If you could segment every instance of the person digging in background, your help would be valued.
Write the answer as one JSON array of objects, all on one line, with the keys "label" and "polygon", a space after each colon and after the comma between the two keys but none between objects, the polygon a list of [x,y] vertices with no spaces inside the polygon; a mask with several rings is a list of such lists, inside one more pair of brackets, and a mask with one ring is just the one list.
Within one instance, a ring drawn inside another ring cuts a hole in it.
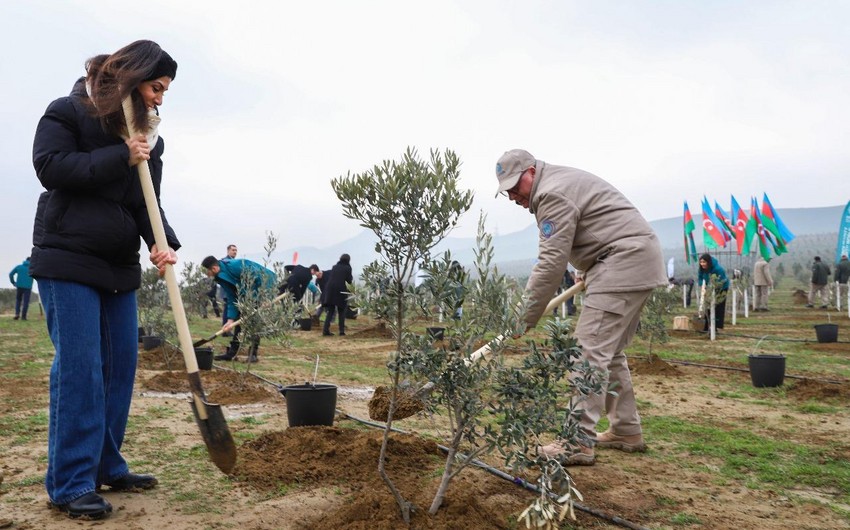
[{"label": "person digging in background", "polygon": [[330,278],[331,270],[322,271],[317,264],[312,264],[309,268],[311,273],[315,278],[314,282],[318,290],[320,303],[314,316],[319,319],[324,308],[322,307],[321,301],[327,288],[327,285]]},{"label": "person digging in background", "polygon": [[326,312],[326,315],[323,328],[323,336],[329,336],[333,335],[330,331],[330,325],[334,317],[335,313],[338,313],[339,331],[339,335],[344,336],[345,332],[346,309],[348,305],[347,298],[347,288],[346,283],[353,283],[352,269],[350,265],[350,256],[347,254],[342,254],[337,264],[331,269],[330,276],[327,282],[326,288],[322,293],[322,305]]},{"label": "person digging in background", "polygon": [[[708,253],[704,253],[699,257],[698,264],[698,276],[697,280],[700,286],[709,285],[712,274],[716,277],[715,304],[714,306],[715,316],[715,329],[723,329],[725,321],[726,296],[730,285],[730,283],[725,270],[714,257]],[[707,309],[704,328],[705,332],[709,331],[710,320]]]},{"label": "person digging in background", "polygon": [[[228,244],[226,248],[226,255],[219,260],[232,260],[237,258],[238,250],[237,246],[234,244]],[[227,320],[226,311],[221,313],[221,318],[222,326],[226,326]],[[222,292],[222,305],[226,307],[227,303],[226,293]],[[225,331],[222,336],[227,337],[232,337],[234,332],[230,331]]]},{"label": "person digging in background", "polygon": [[[101,519],[111,513],[112,505],[96,492],[106,485],[112,491],[134,492],[155,487],[156,477],[131,473],[121,452],[132,397],[138,350],[138,328],[136,294],[141,282],[140,235],[150,249],[150,260],[163,274],[167,264],[175,264],[180,243],[160,208],[169,248],[157,249],[135,165],[147,161],[159,202],[164,142],[158,135],[159,107],[176,74],[177,63],[154,42],[139,40],[110,55],[99,55],[86,61],[86,77],[78,79],[69,96],[52,101],[37,126],[33,148],[33,163],[39,180],[46,190],[40,196],[35,217],[30,272],[37,281],[50,337],[56,349],[51,370],[46,485],[51,506],[73,518]],[[128,138],[121,103],[129,95],[132,99],[134,128],[144,133]]]},{"label": "person digging in background", "polygon": [[27,257],[23,262],[12,269],[9,274],[10,281],[16,289],[15,313],[14,320],[27,320],[27,313],[31,295],[33,280],[29,273],[30,257]]},{"label": "person digging in background", "polygon": [[[240,313],[236,305],[245,293],[244,289],[250,289],[255,299],[261,288],[274,286],[276,279],[274,272],[255,262],[245,259],[225,259],[219,260],[212,256],[207,256],[201,263],[208,277],[212,278],[222,289],[226,296],[227,301],[223,311],[227,321],[222,328],[226,331],[233,331],[233,336],[226,353],[214,356],[214,360],[233,360],[237,355],[241,344],[239,338],[242,326],[235,325],[235,321],[239,319]],[[249,352],[245,362],[252,363],[258,362],[258,349],[260,341],[259,337],[250,337]],[[244,286],[243,277],[253,279],[250,285]]]},{"label": "person digging in background", "polygon": [[[580,426],[583,442],[571,448],[558,440],[539,449],[544,455],[563,459],[566,465],[592,465],[595,461],[594,446],[633,452],[646,450],[627,361],[624,351],[634,337],[642,308],[654,288],[665,285],[667,281],[660,245],[652,228],[620,191],[599,177],[575,168],[551,165],[536,159],[527,151],[516,149],[505,153],[496,163],[496,175],[499,183],[498,192],[535,215],[539,229],[539,256],[526,286],[525,295],[528,301],[525,317],[527,331],[536,325],[561,282],[569,263],[583,272],[587,283],[587,292],[574,334],[582,348],[581,358],[607,375],[607,382],[603,387],[616,385],[617,396],[609,394],[588,396],[581,415]],[[610,426],[606,432],[596,433],[596,427],[605,406]]]}]

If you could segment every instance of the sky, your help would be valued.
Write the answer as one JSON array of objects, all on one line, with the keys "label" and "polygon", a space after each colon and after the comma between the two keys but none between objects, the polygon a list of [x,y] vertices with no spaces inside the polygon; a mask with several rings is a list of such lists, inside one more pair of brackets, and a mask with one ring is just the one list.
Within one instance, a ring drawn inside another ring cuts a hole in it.
[{"label": "sky", "polygon": [[775,208],[834,206],[848,201],[850,58],[850,1],[603,0],[583,1],[432,0],[428,2],[327,0],[323,2],[182,0],[4,0],[0,6],[0,171],[4,190],[0,199],[4,246],[0,266],[10,270],[30,253],[33,215],[41,187],[31,164],[32,139],[38,121],[50,101],[68,94],[89,56],[113,52],[136,39],[154,39],[180,64],[162,108],[160,132],[166,143],[161,203],[181,241],[180,260],[198,262],[207,254],[224,255],[226,244],[236,243],[242,255],[261,254],[269,231],[278,236],[280,249],[330,246],[362,232],[356,221],[345,218],[329,181],[349,173],[361,173],[386,160],[398,160],[409,145],[425,159],[431,149],[452,149],[462,160],[460,185],[475,192],[475,201],[452,235],[473,236],[482,210],[490,232],[504,234],[522,230],[535,221],[528,212],[496,194],[495,162],[506,149],[523,148],[547,163],[581,168],[604,178],[621,190],[649,220],[681,216],[684,199],[696,216],[703,194],[728,209],[730,193],[743,204],[767,191]]}]

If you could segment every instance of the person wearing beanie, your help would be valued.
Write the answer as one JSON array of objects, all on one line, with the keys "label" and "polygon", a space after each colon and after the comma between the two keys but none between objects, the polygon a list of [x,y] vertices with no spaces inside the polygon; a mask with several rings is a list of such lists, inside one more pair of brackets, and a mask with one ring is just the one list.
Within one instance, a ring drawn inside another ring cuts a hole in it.
[{"label": "person wearing beanie", "polygon": [[[538,448],[541,453],[570,465],[592,465],[595,461],[594,447],[612,448],[630,452],[646,450],[629,369],[624,351],[634,337],[643,307],[655,288],[668,285],[659,241],[649,224],[621,192],[603,179],[579,169],[554,165],[538,160],[526,150],[514,149],[503,154],[496,163],[497,191],[535,215],[539,230],[539,255],[525,288],[527,303],[525,315],[526,331],[537,324],[561,283],[569,263],[576,269],[576,280],[586,281],[586,295],[574,334],[582,347],[581,359],[608,374],[608,380],[603,383],[605,394],[588,396],[578,407],[582,409],[579,427],[582,439],[577,446],[570,446],[559,440]],[[606,432],[595,432],[603,410],[607,410],[609,426]],[[606,393],[609,386],[616,394]]]},{"label": "person wearing beanie", "polygon": [[[97,492],[102,488],[135,493],[155,487],[156,477],[132,473],[121,452],[133,391],[138,351],[138,328],[136,294],[141,282],[140,239],[145,241],[151,262],[163,273],[167,264],[175,264],[180,243],[160,207],[169,248],[157,248],[148,215],[136,165],[147,162],[158,200],[162,182],[164,141],[158,136],[159,108],[176,75],[177,63],[155,42],[140,39],[112,53],[92,57],[85,64],[86,75],[76,82],[69,95],[51,102],[37,126],[33,146],[33,165],[44,192],[40,195],[35,216],[30,272],[37,282],[50,337],[56,350],[50,376],[49,425],[45,485],[51,506],[73,518],[99,519],[110,515],[113,506]],[[121,101],[131,97],[133,129],[140,133],[129,138]]]}]

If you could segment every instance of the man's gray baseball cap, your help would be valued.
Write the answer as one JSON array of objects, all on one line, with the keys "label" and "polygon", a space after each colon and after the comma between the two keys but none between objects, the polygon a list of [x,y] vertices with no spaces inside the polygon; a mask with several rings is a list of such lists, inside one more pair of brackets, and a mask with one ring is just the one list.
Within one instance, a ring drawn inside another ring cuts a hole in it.
[{"label": "man's gray baseball cap", "polygon": [[536,165],[536,159],[527,151],[520,149],[514,149],[504,153],[499,159],[496,165],[496,175],[499,182],[499,187],[497,191],[496,196],[511,189],[516,186],[523,172],[527,169]]}]

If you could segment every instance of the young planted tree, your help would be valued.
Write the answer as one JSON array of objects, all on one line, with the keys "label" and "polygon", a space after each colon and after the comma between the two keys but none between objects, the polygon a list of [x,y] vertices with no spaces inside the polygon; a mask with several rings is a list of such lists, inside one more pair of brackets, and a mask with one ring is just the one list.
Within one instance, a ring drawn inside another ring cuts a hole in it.
[{"label": "young planted tree", "polygon": [[654,362],[655,358],[652,352],[653,343],[666,343],[669,339],[668,325],[670,316],[679,303],[678,296],[673,292],[665,287],[655,288],[642,310],[637,335],[648,341],[648,362]]},{"label": "young planted tree", "polygon": [[442,154],[436,150],[431,150],[429,162],[421,160],[415,149],[408,148],[399,161],[386,161],[362,173],[356,174],[349,173],[332,181],[332,188],[342,203],[344,215],[359,222],[364,227],[374,232],[378,239],[376,250],[380,256],[381,265],[385,266],[389,279],[385,294],[392,302],[392,308],[388,308],[389,323],[396,342],[396,351],[388,364],[391,378],[390,405],[378,463],[378,472],[398,503],[403,519],[407,524],[410,520],[410,503],[403,497],[387,474],[385,467],[387,446],[398,399],[401,365],[400,361],[412,347],[411,335],[407,331],[409,324],[405,317],[415,293],[410,283],[417,263],[429,260],[431,251],[457,223],[461,215],[470,208],[473,196],[472,192],[458,190],[460,160],[454,152],[447,150]]},{"label": "young planted tree", "polygon": [[150,267],[142,270],[142,279],[140,287],[137,292],[137,305],[139,322],[149,335],[158,336],[165,340],[173,343],[177,336],[177,328],[170,307],[169,299],[165,282],[160,276],[157,267]]}]

